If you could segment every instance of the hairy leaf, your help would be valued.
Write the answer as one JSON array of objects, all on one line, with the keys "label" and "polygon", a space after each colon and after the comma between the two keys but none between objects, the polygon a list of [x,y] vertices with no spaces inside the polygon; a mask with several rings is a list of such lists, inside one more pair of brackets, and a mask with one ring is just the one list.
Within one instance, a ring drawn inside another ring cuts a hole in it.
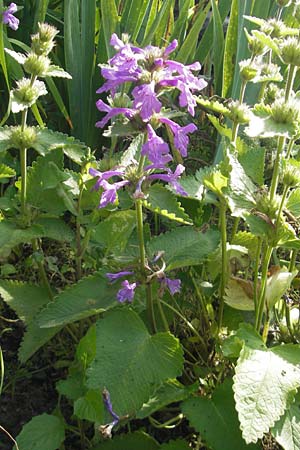
[{"label": "hairy leaf", "polygon": [[36,416],[29,422],[24,425],[20,433],[17,437],[16,440],[18,444],[19,450],[57,450],[63,442],[65,437],[64,426],[63,422],[56,416],[45,414]]},{"label": "hairy leaf", "polygon": [[97,422],[101,423],[103,420],[103,406],[102,395],[99,390],[90,390],[82,397],[81,397],[74,402],[74,413],[79,419],[83,420],[87,420],[93,422]]},{"label": "hairy leaf", "polygon": [[163,186],[157,183],[151,186],[149,190],[149,194],[146,200],[143,201],[143,205],[148,209],[172,220],[185,224],[192,224],[192,221],[181,206],[179,202],[176,201],[175,195]]},{"label": "hairy leaf", "polygon": [[91,450],[142,450],[140,449],[147,450],[159,450],[160,446],[155,440],[144,432],[138,431],[139,432],[129,433],[125,434],[116,436],[113,439],[100,444],[100,445],[92,448]]},{"label": "hairy leaf", "polygon": [[170,270],[187,266],[200,264],[202,262],[213,252],[218,248],[220,236],[218,231],[210,230],[205,233],[196,230],[189,227],[181,227],[171,231],[160,235],[152,239],[148,245],[148,254],[153,255],[160,251],[165,251],[164,258],[167,264],[167,269]]},{"label": "hairy leaf", "polygon": [[48,304],[46,308],[42,310],[38,316],[38,323],[42,328],[46,328],[63,325],[82,319],[106,310],[116,305],[116,298],[117,286],[109,284],[106,278],[102,275],[98,273],[83,279],[77,283],[67,288],[55,297],[54,301]]},{"label": "hairy leaf", "polygon": [[299,346],[292,346],[293,350],[289,349],[286,350],[287,355],[284,354],[285,345],[281,351],[281,355],[272,349],[268,350],[255,349],[250,348],[245,345],[241,352],[236,368],[236,373],[234,377],[234,385],[235,399],[243,436],[247,443],[255,442],[262,437],[264,433],[268,432],[280,418],[292,402],[297,389],[300,385],[300,368],[291,363],[291,359],[296,359],[299,354]]},{"label": "hairy leaf", "polygon": [[166,380],[180,375],[183,364],[183,352],[177,339],[169,333],[160,333],[150,336],[143,322],[136,313],[129,309],[122,308],[106,314],[103,319],[97,321],[97,344],[96,357],[88,371],[88,387],[95,389],[107,389],[110,393],[113,407],[118,415],[135,414],[142,404],[148,400],[158,386]]},{"label": "hairy leaf", "polygon": [[292,191],[287,200],[286,206],[289,211],[296,217],[294,218],[299,218],[300,216],[300,188],[299,188],[292,190]]},{"label": "hairy leaf", "polygon": [[279,445],[285,450],[300,450],[300,397],[299,392],[296,397],[295,401],[275,425],[272,430],[272,434],[275,438]]}]

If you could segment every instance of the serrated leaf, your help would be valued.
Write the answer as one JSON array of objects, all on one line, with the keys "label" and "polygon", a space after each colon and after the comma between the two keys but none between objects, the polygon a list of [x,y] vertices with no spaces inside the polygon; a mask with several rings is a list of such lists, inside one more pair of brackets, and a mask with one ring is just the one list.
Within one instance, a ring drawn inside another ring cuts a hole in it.
[{"label": "serrated leaf", "polygon": [[20,97],[16,95],[15,90],[12,90],[10,94],[11,106],[11,110],[13,113],[17,113],[26,109],[34,105],[40,96],[45,95],[48,93],[45,83],[39,80],[36,80],[33,85],[34,91],[34,96],[33,93],[29,100],[24,99],[20,99]]},{"label": "serrated leaf", "polygon": [[149,190],[147,199],[143,200],[143,205],[148,209],[169,219],[185,224],[192,224],[192,221],[181,206],[179,202],[176,201],[176,196],[171,192],[163,186],[158,183],[151,186]]},{"label": "serrated leaf", "polygon": [[[259,447],[254,445],[247,446],[242,437],[239,427],[238,417],[234,405],[234,401],[232,387],[232,381],[228,379],[216,388],[211,399],[207,397],[197,397],[189,399],[182,404],[182,411],[187,417],[191,425],[200,433],[202,438],[206,441],[209,447],[215,450],[258,450]],[[225,439],[228,435],[229,439]]]},{"label": "serrated leaf", "polygon": [[140,419],[144,419],[158,410],[174,402],[178,402],[184,400],[192,394],[190,393],[198,389],[196,385],[189,386],[185,386],[176,380],[169,380],[158,388],[155,392],[147,402],[143,404],[142,408],[137,413],[136,417]]},{"label": "serrated leaf", "polygon": [[41,311],[37,319],[39,324],[42,328],[46,328],[63,325],[82,319],[114,307],[116,304],[116,295],[118,288],[116,285],[110,285],[107,280],[103,275],[97,273],[81,280],[77,283],[67,288],[55,297],[54,301],[48,304],[46,308]]},{"label": "serrated leaf", "polygon": [[120,161],[120,165],[126,167],[132,164],[136,163],[139,157],[144,138],[142,134],[138,134],[133,140],[130,144],[129,146],[124,152],[121,157]]},{"label": "serrated leaf", "polygon": [[70,242],[74,241],[75,236],[73,231],[63,220],[56,218],[41,217],[34,223],[37,225],[42,227],[43,232],[43,236],[55,240],[65,242]]},{"label": "serrated leaf", "polygon": [[120,435],[113,437],[113,439],[100,444],[100,445],[92,448],[91,450],[142,450],[140,449],[147,450],[159,450],[160,446],[155,440],[144,432],[139,431],[137,432]]},{"label": "serrated leaf", "polygon": [[0,166],[0,180],[2,179],[14,177],[16,174],[15,170],[5,164],[1,163]]},{"label": "serrated leaf", "polygon": [[166,380],[180,375],[183,365],[183,353],[178,340],[169,333],[158,333],[152,336],[148,332],[142,320],[133,310],[121,308],[106,314],[103,319],[98,320],[96,327],[97,339],[96,357],[87,373],[87,384],[90,388],[103,390],[105,386],[110,393],[113,408],[118,415],[135,414],[140,408],[144,402],[148,400],[158,386]]},{"label": "serrated leaf", "polygon": [[4,256],[10,253],[11,249],[16,246],[23,243],[27,243],[32,241],[32,239],[38,238],[43,236],[43,231],[42,227],[37,225],[33,225],[27,228],[17,228],[16,224],[7,220],[0,221],[0,254]]},{"label": "serrated leaf", "polygon": [[261,118],[256,115],[252,114],[250,120],[248,127],[245,128],[245,132],[248,136],[252,138],[256,137],[265,138],[270,138],[278,136],[285,137],[291,140],[297,131],[297,127],[295,123],[279,123],[274,121],[271,117]]},{"label": "serrated leaf", "polygon": [[96,390],[90,390],[82,397],[81,397],[74,402],[74,413],[79,419],[84,420],[88,420],[88,421],[101,423],[103,420],[103,412],[104,414],[102,395],[100,391]]},{"label": "serrated leaf", "polygon": [[48,69],[47,68],[47,72],[46,76],[51,77],[59,77],[63,78],[72,79],[72,76],[63,69],[61,67],[53,65],[50,65]]},{"label": "serrated leaf", "polygon": [[92,234],[91,239],[105,246],[106,248],[106,252],[114,251],[115,252],[122,252],[125,248],[127,244],[129,238],[133,231],[136,226],[136,215],[135,211],[131,210],[123,210],[111,214],[108,218],[104,220],[94,227]]},{"label": "serrated leaf", "polygon": [[234,235],[232,242],[233,245],[239,245],[247,248],[248,249],[248,253],[252,260],[253,259],[254,259],[256,254],[258,242],[258,237],[249,232],[244,231],[240,231]]},{"label": "serrated leaf", "polygon": [[296,188],[298,189],[293,189],[287,200],[286,207],[295,217],[295,218],[299,218],[300,216],[300,188]]},{"label": "serrated leaf", "polygon": [[189,227],[181,227],[153,238],[149,243],[147,248],[150,255],[153,255],[160,251],[164,251],[164,259],[167,264],[167,269],[170,270],[187,266],[200,264],[213,252],[217,249],[220,241],[220,236],[218,231],[214,230],[210,230],[205,233],[196,230]]},{"label": "serrated leaf", "polygon": [[222,346],[222,351],[224,356],[232,358],[238,358],[239,355],[245,343],[247,347],[254,349],[260,349],[264,350],[267,348],[263,342],[261,337],[251,325],[247,323],[241,323],[237,331],[233,334],[226,338]]},{"label": "serrated leaf", "polygon": [[81,361],[83,364],[87,366],[91,364],[91,363],[94,359],[96,355],[96,327],[94,323],[89,329],[85,335],[81,339],[77,347],[76,352],[76,356],[77,360]]},{"label": "serrated leaf", "polygon": [[41,414],[43,415],[36,416],[29,422],[24,425],[20,433],[16,438],[19,450],[56,450],[59,448],[65,437],[64,424],[58,417],[46,414]]},{"label": "serrated leaf", "polygon": [[272,430],[272,434],[280,446],[285,450],[300,450],[300,397],[298,393],[295,401],[280,419],[275,425]]},{"label": "serrated leaf", "polygon": [[234,377],[234,385],[235,399],[243,436],[247,443],[255,442],[259,439],[263,437],[264,433],[268,432],[280,418],[291,404],[295,395],[297,389],[300,385],[300,369],[298,368],[281,355],[276,354],[273,349],[267,350],[260,350],[254,349],[244,346],[241,352],[236,368],[236,373]]},{"label": "serrated leaf", "polygon": [[74,371],[71,367],[68,377],[65,379],[59,380],[56,384],[56,389],[59,394],[66,396],[69,400],[74,401],[84,396],[86,392],[86,389],[83,382],[83,378],[82,373],[75,369]]},{"label": "serrated leaf", "polygon": [[34,353],[54,336],[60,329],[57,327],[45,330],[41,330],[34,321],[36,315],[40,310],[44,306],[49,302],[49,297],[45,288],[32,284],[14,281],[2,280],[0,282],[0,294],[5,302],[13,309],[21,320],[26,323],[26,328],[21,345],[18,352],[19,360],[23,363],[27,361]]},{"label": "serrated leaf", "polygon": [[11,148],[12,148],[11,139],[11,127],[6,126],[4,127],[0,127],[0,152],[3,152]]},{"label": "serrated leaf", "polygon": [[18,52],[16,52],[8,48],[4,48],[5,52],[8,54],[16,61],[20,64],[23,65],[27,57],[25,54]]}]

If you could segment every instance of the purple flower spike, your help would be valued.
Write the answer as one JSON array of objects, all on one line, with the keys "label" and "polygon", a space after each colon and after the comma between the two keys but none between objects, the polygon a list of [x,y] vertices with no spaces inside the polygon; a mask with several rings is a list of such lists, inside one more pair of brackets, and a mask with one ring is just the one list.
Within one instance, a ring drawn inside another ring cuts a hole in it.
[{"label": "purple flower spike", "polygon": [[173,121],[167,118],[161,117],[160,121],[170,127],[174,135],[174,143],[175,147],[179,150],[182,156],[185,157],[187,156],[187,147],[189,143],[189,139],[187,135],[188,133],[192,133],[197,130],[197,128],[195,124],[191,123],[183,127],[182,127]]},{"label": "purple flower spike", "polygon": [[112,282],[124,276],[131,275],[132,275],[135,273],[131,271],[121,271],[117,273],[106,273],[106,277],[108,278],[110,282]]},{"label": "purple flower spike", "polygon": [[142,150],[141,154],[147,156],[149,160],[157,166],[163,167],[168,162],[172,160],[172,156],[169,153],[169,148],[168,144],[163,141],[163,139],[158,136],[153,129],[149,123],[147,126],[148,138],[147,142],[142,146]]},{"label": "purple flower spike", "polygon": [[156,113],[160,112],[162,104],[156,97],[154,80],[149,84],[144,84],[140,86],[135,87],[132,92],[134,98],[133,107],[140,110],[140,114],[144,122],[146,122],[150,120],[154,112]]},{"label": "purple flower spike", "polygon": [[129,108],[114,108],[106,104],[100,99],[96,102],[97,109],[102,112],[106,112],[107,113],[105,117],[100,121],[96,122],[96,127],[101,128],[103,128],[110,119],[118,115],[123,114],[129,119],[134,115],[135,111]]},{"label": "purple flower spike", "polygon": [[123,303],[127,301],[130,302],[132,302],[134,297],[134,291],[137,285],[138,284],[134,283],[130,284],[128,280],[126,280],[121,283],[122,287],[123,288],[119,290],[117,294],[117,300],[121,303]]},{"label": "purple flower spike", "polygon": [[166,277],[160,280],[162,285],[166,286],[172,296],[175,294],[180,292],[181,288],[181,280],[179,279],[171,279]]},{"label": "purple flower spike", "polygon": [[3,23],[7,25],[14,30],[14,31],[18,29],[19,25],[19,19],[15,17],[14,16],[13,14],[17,12],[17,6],[15,3],[11,3],[8,7],[3,13],[3,15],[2,19]]},{"label": "purple flower spike", "polygon": [[185,168],[183,165],[179,164],[173,174],[169,168],[167,174],[153,174],[148,176],[148,179],[158,179],[164,181],[165,181],[170,184],[179,195],[185,196],[189,195],[187,193],[182,187],[179,183],[178,180],[183,172],[184,172]]}]

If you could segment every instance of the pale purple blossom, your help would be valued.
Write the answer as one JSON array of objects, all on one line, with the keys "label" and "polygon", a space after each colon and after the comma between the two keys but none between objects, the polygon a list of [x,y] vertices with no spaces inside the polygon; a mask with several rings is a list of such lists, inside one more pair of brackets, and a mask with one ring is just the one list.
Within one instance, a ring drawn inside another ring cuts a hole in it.
[{"label": "pale purple blossom", "polygon": [[106,273],[106,277],[112,282],[119,279],[120,278],[128,275],[132,275],[135,273],[131,271],[119,271],[121,272],[113,273]]},{"label": "pale purple blossom", "polygon": [[160,278],[159,281],[161,284],[163,286],[167,288],[172,296],[177,293],[179,293],[181,289],[181,280],[179,279],[171,279],[167,277],[163,277],[165,278]]},{"label": "pale purple blossom", "polygon": [[96,183],[93,188],[93,190],[98,190],[101,186],[101,182],[104,180],[106,180],[114,176],[122,177],[124,174],[124,170],[111,170],[103,172],[101,172],[94,168],[90,168],[88,173],[94,177],[98,177],[98,179]]},{"label": "pale purple blossom", "polygon": [[162,105],[160,101],[157,98],[155,91],[155,84],[152,80],[151,83],[138,86],[133,89],[132,94],[134,98],[133,105],[135,109],[138,109],[143,120],[143,121],[147,122],[150,120],[154,113],[159,113],[161,109]]},{"label": "pale purple blossom", "polygon": [[109,413],[112,416],[113,420],[112,422],[105,425],[101,425],[99,429],[104,438],[111,438],[112,436],[112,431],[113,427],[117,425],[119,423],[120,419],[120,418],[113,410],[112,404],[109,391],[105,388],[104,387],[102,394],[104,405],[106,409]]},{"label": "pale purple blossom", "polygon": [[96,127],[103,128],[110,119],[116,116],[122,114],[126,116],[124,117],[131,118],[135,113],[136,112],[132,109],[128,108],[121,107],[123,108],[118,108],[112,107],[103,102],[100,98],[96,103],[97,109],[102,112],[106,112],[107,113],[104,118],[96,123]]},{"label": "pale purple blossom", "polygon": [[157,135],[150,124],[148,124],[147,127],[148,140],[142,147],[141,155],[145,156],[146,155],[150,161],[156,165],[160,166],[164,166],[164,165],[172,160],[172,157],[169,152],[169,147],[167,143],[163,141],[163,139]]},{"label": "pale purple blossom", "polygon": [[166,57],[176,49],[178,45],[178,41],[175,39],[165,48],[163,55],[165,57]]},{"label": "pale purple blossom", "polygon": [[192,123],[189,124],[183,127],[182,127],[173,121],[167,118],[161,116],[160,121],[160,122],[164,123],[170,128],[173,133],[174,137],[174,144],[175,146],[179,151],[183,157],[187,157],[187,147],[189,143],[189,139],[187,135],[188,133],[192,133],[196,131],[197,129],[196,125]]},{"label": "pale purple blossom", "polygon": [[121,303],[123,303],[127,301],[130,302],[132,302],[134,297],[135,289],[137,285],[137,283],[132,283],[130,284],[128,280],[124,280],[121,284],[122,288],[118,291],[117,296],[117,300]]},{"label": "pale purple blossom", "polygon": [[100,187],[104,188],[100,199],[99,208],[103,208],[107,206],[109,203],[114,204],[117,198],[117,191],[121,188],[130,183],[128,182],[130,181],[125,180],[113,183],[113,184],[110,183],[105,180],[101,180]]},{"label": "pale purple blossom", "polygon": [[178,194],[182,196],[187,196],[188,194],[187,193],[182,187],[179,183],[178,180],[183,172],[185,171],[185,167],[183,165],[179,164],[176,168],[174,172],[174,173],[169,169],[167,169],[167,173],[163,174],[157,174],[159,173],[149,175],[147,179],[158,179],[167,182]]},{"label": "pale purple blossom", "polygon": [[3,11],[2,15],[2,19],[3,23],[7,25],[14,30],[14,31],[18,29],[19,25],[19,19],[15,17],[14,16],[13,14],[17,12],[17,6],[15,3],[11,3],[6,10]]}]

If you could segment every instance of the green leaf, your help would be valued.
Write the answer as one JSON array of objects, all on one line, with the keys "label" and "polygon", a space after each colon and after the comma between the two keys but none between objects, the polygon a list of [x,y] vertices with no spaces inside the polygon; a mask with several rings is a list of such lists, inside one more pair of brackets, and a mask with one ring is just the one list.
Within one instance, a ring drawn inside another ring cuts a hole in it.
[{"label": "green leaf", "polygon": [[103,420],[103,412],[104,414],[103,406],[102,395],[100,391],[96,390],[90,390],[82,397],[81,397],[74,402],[74,413],[79,419],[84,420],[88,420],[88,421],[101,423]]},{"label": "green leaf", "polygon": [[0,294],[5,302],[13,309],[21,320],[26,323],[26,328],[21,345],[18,352],[19,360],[23,363],[27,361],[34,353],[54,336],[60,329],[57,327],[45,330],[41,330],[34,321],[37,314],[49,301],[49,297],[47,291],[42,287],[27,283],[14,281],[2,280],[0,282]]},{"label": "green leaf", "polygon": [[100,444],[100,445],[92,448],[91,450],[142,450],[140,449],[147,450],[159,450],[159,444],[151,437],[144,432],[138,431],[139,432],[124,434],[113,437],[113,439]]},{"label": "green leaf", "polygon": [[295,218],[299,218],[300,216],[300,188],[299,188],[292,190],[292,191],[287,200],[286,207],[295,217]]},{"label": "green leaf", "polygon": [[[241,352],[236,368],[236,373],[234,377],[234,385],[235,399],[243,436],[247,443],[255,442],[262,437],[264,433],[268,432],[280,418],[291,404],[295,395],[297,389],[300,385],[300,369],[290,362],[291,356],[289,354],[287,359],[283,353],[279,354],[272,349],[268,350],[259,350],[250,348],[245,345]],[[293,350],[298,356],[299,362],[299,346]]]},{"label": "green leaf", "polygon": [[43,232],[43,236],[55,240],[65,242],[70,242],[74,241],[75,236],[73,231],[63,220],[56,218],[41,217],[34,223],[37,225],[42,227]]},{"label": "green leaf", "polygon": [[56,416],[45,414],[36,416],[29,422],[25,424],[16,439],[19,449],[20,450],[57,450],[63,442],[65,437],[64,426],[63,422]]},{"label": "green leaf", "polygon": [[164,258],[167,264],[167,270],[171,270],[177,268],[181,268],[187,266],[200,264],[213,252],[217,249],[220,241],[220,236],[218,231],[214,230],[210,230],[205,233],[196,230],[189,227],[181,227],[153,238],[148,245],[148,254],[153,255],[160,251],[164,251]]},{"label": "green leaf", "polygon": [[0,254],[5,255],[9,254],[11,249],[16,246],[22,243],[26,243],[31,242],[32,239],[38,238],[43,236],[43,231],[42,227],[37,225],[33,225],[28,228],[17,228],[16,224],[7,220],[3,220],[0,224]]},{"label": "green leaf", "polygon": [[198,431],[209,446],[215,450],[258,450],[260,447],[252,445],[248,447],[242,437],[239,427],[238,417],[235,408],[232,387],[232,381],[228,379],[220,385],[214,391],[211,399],[207,397],[197,397],[189,399],[182,404],[182,411],[187,417],[191,425]]},{"label": "green leaf", "polygon": [[0,164],[0,180],[3,179],[14,177],[16,174],[15,170],[5,164],[1,163]]},{"label": "green leaf", "polygon": [[270,117],[262,118],[252,113],[248,127],[245,128],[245,132],[248,136],[252,138],[256,137],[265,138],[269,138],[278,136],[285,137],[291,140],[297,131],[297,127],[295,123],[282,123],[276,122]]},{"label": "green leaf", "polygon": [[280,446],[285,450],[300,450],[300,397],[298,392],[298,394],[295,401],[275,425],[272,430],[272,434]]},{"label": "green leaf", "polygon": [[147,199],[143,200],[143,205],[148,209],[169,219],[185,224],[192,224],[192,221],[181,206],[179,202],[176,201],[176,196],[171,192],[163,186],[158,183],[151,186],[149,190]]},{"label": "green leaf", "polygon": [[67,324],[90,316],[106,310],[116,305],[116,295],[118,288],[116,285],[110,285],[104,276],[96,273],[81,280],[77,283],[67,288],[55,297],[54,301],[48,304],[46,308],[42,310],[38,316],[38,323],[43,328],[47,328]]},{"label": "green leaf", "polygon": [[51,64],[47,70],[46,76],[51,77],[58,77],[63,78],[72,79],[71,75],[65,71],[65,70],[58,66],[52,65]]},{"label": "green leaf", "polygon": [[235,69],[237,48],[238,28],[238,0],[233,0],[232,2],[229,22],[226,34],[224,52],[223,72],[222,91],[222,97],[230,97],[231,91],[234,75]]},{"label": "green leaf", "polygon": [[263,342],[261,337],[250,324],[245,323],[241,323],[237,331],[233,334],[226,338],[222,346],[222,351],[224,356],[232,358],[238,358],[239,355],[245,343],[247,347],[254,349],[261,349],[265,350],[267,348]]},{"label": "green leaf", "polygon": [[131,210],[125,210],[113,213],[106,219],[99,223],[93,230],[92,234],[91,239],[105,246],[106,248],[106,254],[112,251],[118,253],[122,252],[125,248],[130,237],[133,231],[136,226],[136,216],[135,211]]},{"label": "green leaf", "polygon": [[82,373],[78,370],[72,368],[69,370],[69,374],[66,379],[60,380],[56,383],[56,388],[59,394],[66,396],[69,400],[74,401],[84,396],[86,392],[86,389],[83,382],[83,378]]},{"label": "green leaf", "polygon": [[76,352],[76,356],[77,360],[81,361],[83,364],[87,366],[91,364],[91,363],[94,359],[96,355],[96,327],[94,323],[89,329],[86,334],[86,335],[82,337],[77,347]]},{"label": "green leaf", "polygon": [[135,414],[150,397],[158,386],[168,379],[180,375],[183,367],[183,353],[178,340],[169,333],[158,333],[152,336],[148,332],[143,322],[137,314],[129,309],[122,308],[109,313],[97,322],[97,344],[96,357],[87,373],[87,385],[91,388],[107,389],[110,393],[112,404],[114,409],[118,415]]},{"label": "green leaf", "polygon": [[136,162],[139,156],[143,142],[144,136],[143,138],[143,134],[138,134],[132,141],[129,146],[124,152],[121,157],[120,161],[120,165],[126,167]]},{"label": "green leaf", "polygon": [[191,392],[197,390],[197,385],[185,386],[176,380],[169,380],[158,388],[155,392],[147,402],[143,404],[142,408],[137,413],[136,418],[143,419],[173,402],[178,402],[184,400],[190,396]]},{"label": "green leaf", "polygon": [[215,88],[215,92],[220,95],[222,91],[222,69],[223,65],[224,43],[224,37],[222,20],[220,14],[217,4],[215,0],[211,0],[213,21],[213,54],[214,74],[215,82],[214,80]]},{"label": "green leaf", "polygon": [[149,4],[149,0],[133,0],[125,3],[125,8],[122,14],[120,26],[124,29],[129,36],[131,36],[131,41],[134,42],[137,37],[141,27]]},{"label": "green leaf", "polygon": [[3,152],[11,148],[12,148],[11,139],[11,127],[6,126],[4,127],[0,127],[0,152]]},{"label": "green leaf", "polygon": [[242,246],[248,249],[248,253],[251,259],[254,259],[256,254],[258,242],[258,237],[249,232],[243,231],[238,231],[234,236],[232,242],[233,245],[237,245]]}]

